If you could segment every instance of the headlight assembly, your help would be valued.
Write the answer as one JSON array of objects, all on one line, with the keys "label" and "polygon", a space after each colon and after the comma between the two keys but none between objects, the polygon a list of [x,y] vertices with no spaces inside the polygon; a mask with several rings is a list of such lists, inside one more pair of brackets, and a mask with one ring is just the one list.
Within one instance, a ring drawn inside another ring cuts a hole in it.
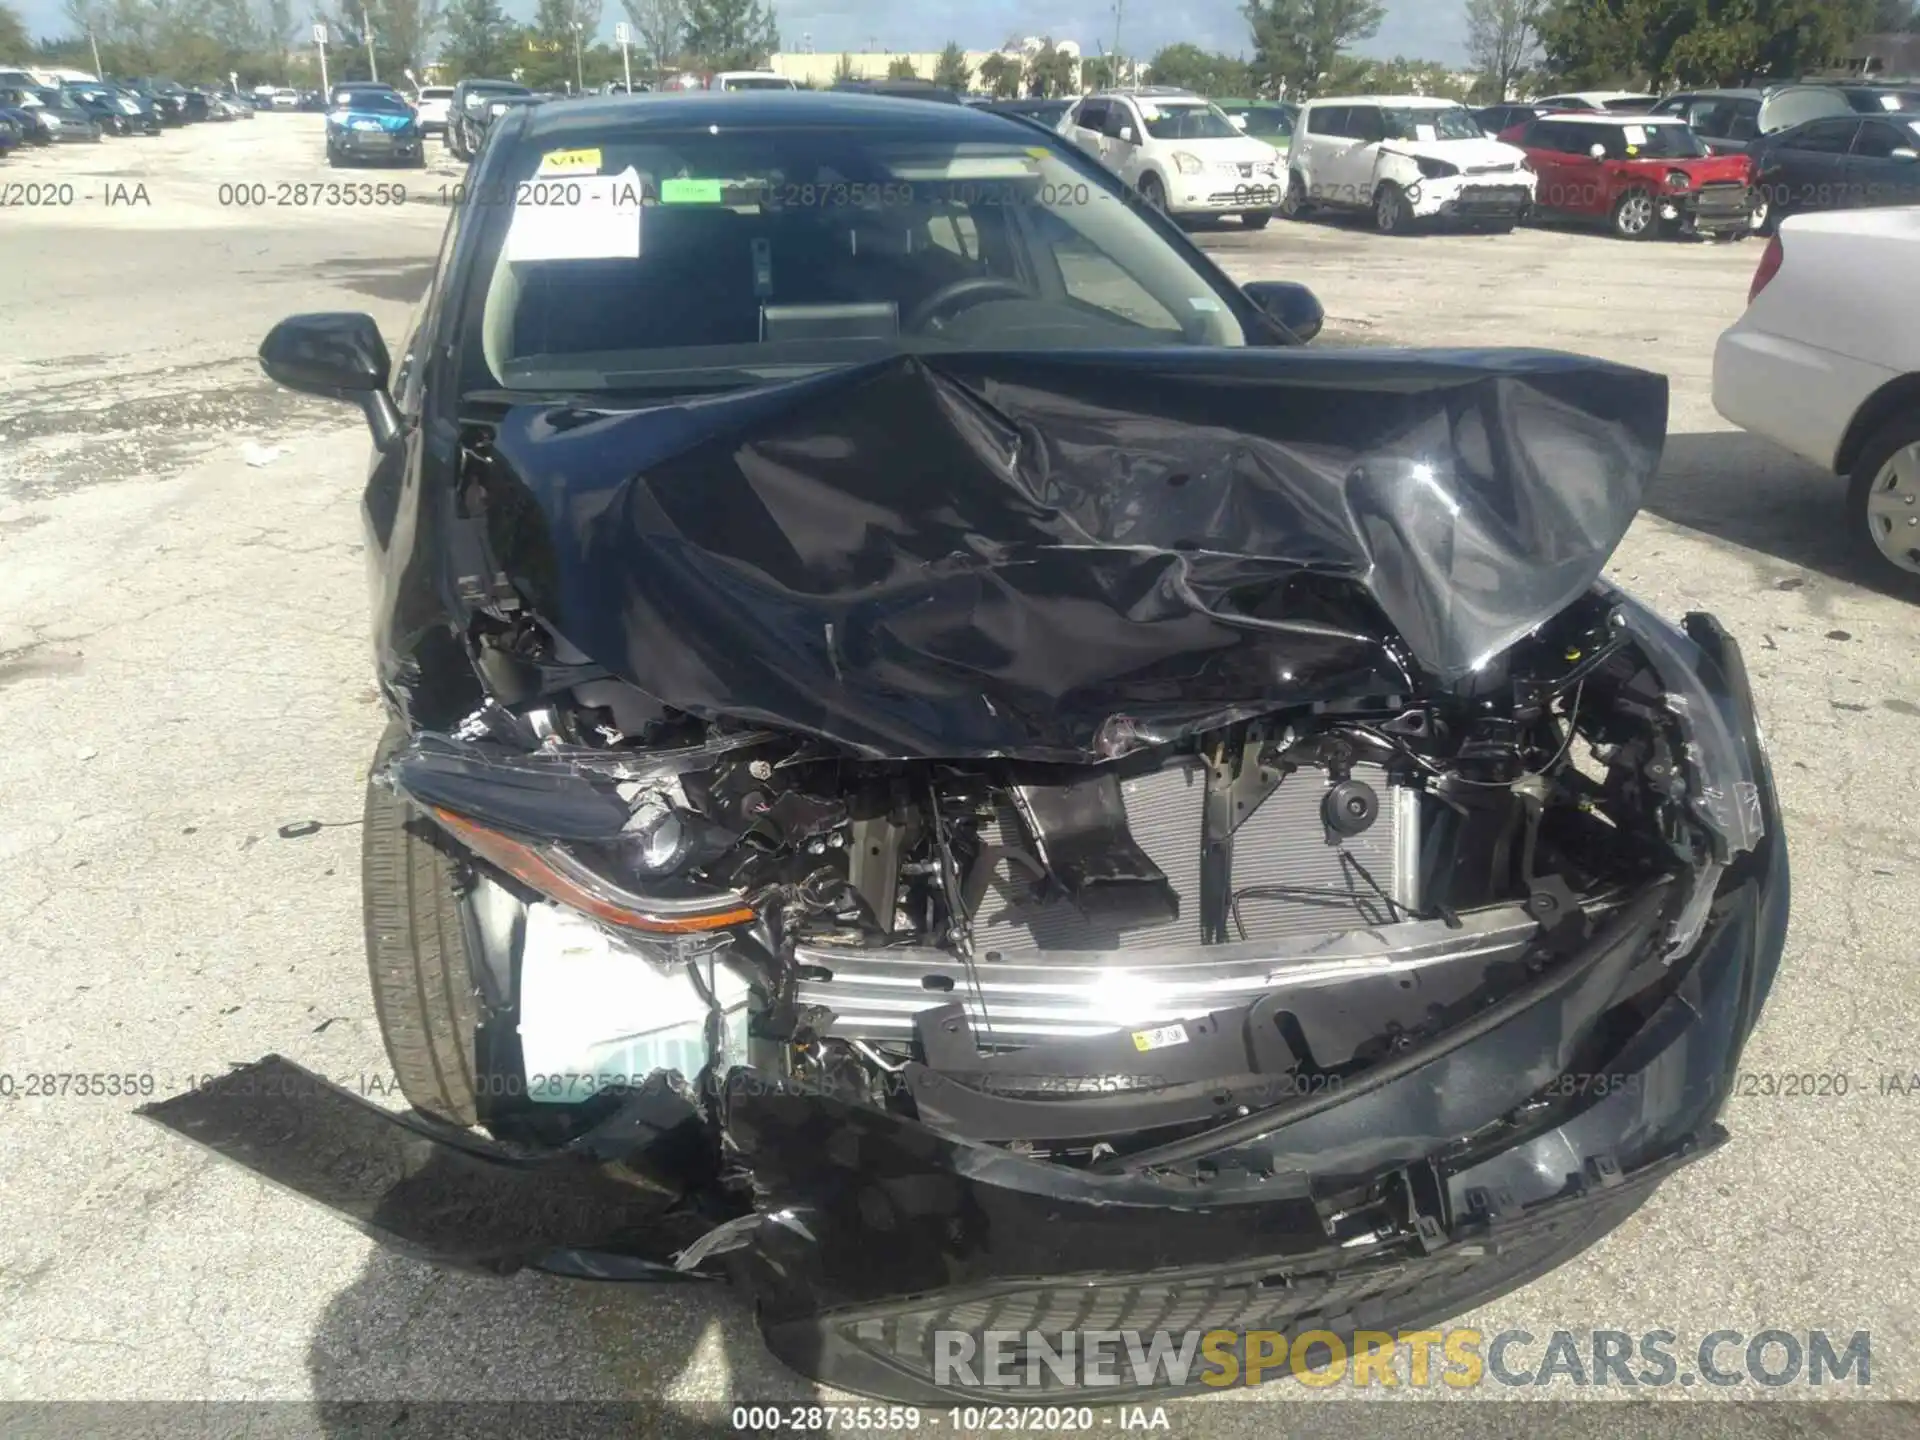
[{"label": "headlight assembly", "polygon": [[1423,179],[1448,178],[1460,174],[1458,167],[1450,162],[1426,157],[1417,157],[1415,162]]},{"label": "headlight assembly", "polygon": [[1677,191],[1688,191],[1691,187],[1691,177],[1685,172],[1677,170],[1670,170],[1665,177],[1668,188]]},{"label": "headlight assembly", "polygon": [[1204,164],[1198,157],[1186,152],[1175,152],[1171,157],[1176,167],[1181,174],[1188,175],[1195,175],[1201,173],[1204,168]]},{"label": "headlight assembly", "polygon": [[612,926],[657,935],[690,934],[715,931],[753,922],[757,914],[738,893],[693,890],[678,886],[679,893],[638,894],[591,862],[601,860],[609,847],[588,847],[567,843],[539,841],[498,832],[446,808],[432,807],[428,811],[447,832],[475,854],[546,897]]}]

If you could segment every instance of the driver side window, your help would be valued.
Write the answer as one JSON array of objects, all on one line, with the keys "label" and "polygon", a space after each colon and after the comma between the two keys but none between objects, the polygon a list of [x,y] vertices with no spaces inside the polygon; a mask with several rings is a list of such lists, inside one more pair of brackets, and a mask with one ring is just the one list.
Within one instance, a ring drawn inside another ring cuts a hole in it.
[{"label": "driver side window", "polygon": [[1130,105],[1125,102],[1117,101],[1110,104],[1105,121],[1104,132],[1107,136],[1124,139],[1122,131],[1131,129],[1136,140],[1140,133]]},{"label": "driver side window", "polygon": [[1183,338],[1185,330],[1180,320],[1113,259],[1072,228],[1053,211],[1044,207],[1033,207],[1023,216],[1032,222],[1032,241],[1039,252],[1050,253],[1059,267],[1063,288],[1072,300],[1171,339]]}]

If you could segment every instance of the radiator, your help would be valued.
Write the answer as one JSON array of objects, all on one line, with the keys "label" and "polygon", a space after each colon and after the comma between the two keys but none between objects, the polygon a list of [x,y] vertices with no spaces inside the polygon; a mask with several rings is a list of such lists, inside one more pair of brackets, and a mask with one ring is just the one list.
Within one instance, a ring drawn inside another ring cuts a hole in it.
[{"label": "radiator", "polygon": [[[1201,940],[1199,902],[1206,770],[1197,760],[1123,782],[1123,794],[1133,838],[1166,875],[1181,900],[1179,918],[1130,926],[1091,921],[1066,900],[1035,903],[1033,880],[1017,862],[1001,860],[974,921],[974,953],[1012,955],[1041,950],[1104,950],[1130,946],[1196,944]],[[1354,867],[1341,863],[1340,849],[1326,844],[1320,808],[1329,783],[1323,772],[1304,768],[1287,777],[1245,822],[1234,839],[1232,881],[1241,929],[1229,928],[1229,940],[1268,941],[1378,926],[1400,918]],[[1417,909],[1418,793],[1388,784],[1383,769],[1355,766],[1351,777],[1372,786],[1381,799],[1379,819],[1367,831],[1344,842],[1344,847],[1385,894],[1408,910]],[[1024,832],[1010,804],[981,831],[989,845],[1026,846]],[[1244,892],[1275,886],[1329,892],[1313,899],[1271,898]]]}]

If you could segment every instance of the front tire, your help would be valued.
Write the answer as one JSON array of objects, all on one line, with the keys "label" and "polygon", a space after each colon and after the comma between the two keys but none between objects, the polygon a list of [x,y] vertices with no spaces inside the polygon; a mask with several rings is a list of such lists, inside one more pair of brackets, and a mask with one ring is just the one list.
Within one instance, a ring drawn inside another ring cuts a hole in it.
[{"label": "front tire", "polygon": [[1383,182],[1375,192],[1373,211],[1375,227],[1378,233],[1385,235],[1401,235],[1412,231],[1414,220],[1412,210],[1402,189],[1391,182]]},{"label": "front tire", "polygon": [[1164,185],[1157,176],[1149,172],[1142,175],[1137,188],[1144,202],[1152,208],[1164,214],[1168,213],[1167,197]]},{"label": "front tire", "polygon": [[1658,231],[1657,208],[1652,193],[1640,186],[1624,192],[1615,203],[1610,216],[1610,228],[1617,238],[1632,241],[1646,240]]},{"label": "front tire", "polygon": [[1272,211],[1257,211],[1242,214],[1240,218],[1243,228],[1250,230],[1260,230],[1266,228],[1272,218]]},{"label": "front tire", "polygon": [[1852,550],[1860,566],[1879,577],[1883,585],[1906,598],[1920,600],[1920,411],[1910,411],[1887,422],[1865,443],[1851,472],[1847,503],[1847,528]]},{"label": "front tire", "polygon": [[[384,1044],[402,1094],[415,1109],[464,1127],[478,1123],[475,1050],[480,1011],[459,897],[459,870],[424,816],[401,796],[369,779],[366,790],[363,837],[363,913],[368,964],[376,1015]],[[392,723],[375,750],[375,771],[406,738],[404,727]]]},{"label": "front tire", "polygon": [[1305,182],[1297,171],[1290,170],[1287,189],[1278,211],[1282,218],[1296,220],[1304,218],[1312,209]]}]

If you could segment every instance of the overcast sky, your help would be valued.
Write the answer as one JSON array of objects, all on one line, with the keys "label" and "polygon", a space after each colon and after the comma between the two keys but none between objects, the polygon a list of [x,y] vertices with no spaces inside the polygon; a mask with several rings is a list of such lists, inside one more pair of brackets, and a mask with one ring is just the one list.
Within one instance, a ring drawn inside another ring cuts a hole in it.
[{"label": "overcast sky", "polygon": [[[818,51],[932,51],[951,39],[970,49],[991,49],[1011,35],[1044,35],[1076,40],[1088,54],[1113,46],[1115,19],[1112,0],[953,0],[906,8],[894,0],[786,0],[776,5],[784,46],[799,49],[806,34]],[[1168,43],[1184,40],[1233,54],[1248,51],[1248,34],[1237,0],[1128,0],[1121,24],[1120,45],[1128,53],[1149,54]],[[1464,65],[1462,0],[1386,0],[1388,16],[1377,37],[1360,48],[1367,54],[1388,57],[1397,54]],[[62,34],[68,29],[59,0],[14,0],[35,37]],[[624,15],[619,0],[605,0],[604,34]],[[530,19],[534,0],[506,0],[509,14]]]}]

